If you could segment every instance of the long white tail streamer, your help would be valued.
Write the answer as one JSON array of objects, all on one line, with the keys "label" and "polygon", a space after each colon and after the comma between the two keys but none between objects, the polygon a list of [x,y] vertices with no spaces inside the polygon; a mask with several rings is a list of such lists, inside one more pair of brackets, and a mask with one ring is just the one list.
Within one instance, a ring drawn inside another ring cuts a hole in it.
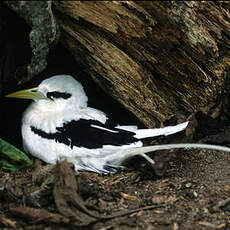
[{"label": "long white tail streamer", "polygon": [[151,152],[162,150],[181,149],[181,148],[188,149],[205,149],[221,151],[230,152],[230,148],[223,146],[214,145],[208,144],[204,144],[186,143],[182,143],[180,144],[166,144],[162,145],[148,146],[132,149],[128,149],[126,150],[126,154],[130,157],[137,155],[146,153]]},{"label": "long white tail streamer", "polygon": [[230,148],[222,146],[207,144],[184,143],[179,144],[168,144],[149,146],[141,147],[129,149],[126,149],[120,152],[111,155],[103,154],[96,156],[93,157],[98,158],[105,158],[109,163],[110,161],[115,163],[120,164],[127,159],[131,158],[131,157],[139,155],[143,157],[147,160],[152,164],[154,164],[154,160],[153,160],[145,154],[151,152],[163,150],[183,149],[204,149],[215,150],[219,151],[230,152]]}]

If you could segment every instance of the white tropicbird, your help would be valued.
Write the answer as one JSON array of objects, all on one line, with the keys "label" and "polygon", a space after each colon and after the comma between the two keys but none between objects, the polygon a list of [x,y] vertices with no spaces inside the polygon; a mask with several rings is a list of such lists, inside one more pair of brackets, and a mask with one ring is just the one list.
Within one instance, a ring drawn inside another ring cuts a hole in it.
[{"label": "white tropicbird", "polygon": [[189,122],[185,122],[175,126],[153,129],[139,129],[135,126],[112,126],[109,119],[104,112],[87,106],[88,99],[81,84],[71,76],[67,75],[57,75],[42,81],[38,87],[19,91],[6,96],[9,97],[32,99],[33,101],[25,111],[22,120],[22,134],[24,150],[47,163],[54,164],[59,161],[66,160],[73,163],[76,170],[84,171],[85,170],[104,174],[117,171],[123,164],[125,160],[134,156],[140,155],[154,165],[154,161],[144,153],[160,150],[176,148],[205,148],[226,151],[230,152],[230,148],[212,145],[200,144],[174,144],[149,146],[143,147],[143,142],[140,140],[147,137],[153,137],[163,135],[170,135],[184,130],[187,126]]}]

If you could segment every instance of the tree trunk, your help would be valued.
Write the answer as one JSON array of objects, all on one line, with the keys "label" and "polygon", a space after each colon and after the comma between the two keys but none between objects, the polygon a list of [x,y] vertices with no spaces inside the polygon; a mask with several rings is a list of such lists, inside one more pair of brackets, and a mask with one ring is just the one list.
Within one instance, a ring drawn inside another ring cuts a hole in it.
[{"label": "tree trunk", "polygon": [[[194,112],[205,109],[208,113],[223,94],[223,90],[227,88],[230,62],[230,20],[230,3],[222,1],[128,1],[53,1],[53,12],[61,29],[61,42],[70,50],[74,57],[103,89],[128,109],[148,127],[158,126],[160,122],[164,121],[176,114],[187,116]],[[220,104],[224,100],[222,96]]]}]

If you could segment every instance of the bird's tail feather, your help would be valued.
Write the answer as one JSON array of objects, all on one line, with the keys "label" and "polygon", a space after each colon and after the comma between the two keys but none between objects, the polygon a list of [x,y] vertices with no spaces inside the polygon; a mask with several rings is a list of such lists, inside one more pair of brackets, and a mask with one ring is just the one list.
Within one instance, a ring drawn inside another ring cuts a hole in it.
[{"label": "bird's tail feather", "polygon": [[184,144],[169,144],[159,145],[140,147],[129,149],[124,149],[118,152],[117,151],[112,154],[106,153],[98,155],[94,155],[92,158],[92,155],[85,155],[85,157],[81,156],[80,158],[74,158],[72,157],[67,159],[67,161],[74,163],[76,169],[86,171],[84,170],[95,172],[101,174],[115,173],[117,169],[122,167],[123,163],[127,160],[133,157],[138,155],[143,157],[152,164],[155,164],[154,160],[149,157],[146,153],[162,150],[181,149],[181,148],[190,149],[192,148],[197,149],[206,149],[230,152],[230,148],[222,146],[205,144],[182,143]]},{"label": "bird's tail feather", "polygon": [[149,129],[138,129],[134,131],[137,134],[134,137],[138,138],[136,139],[141,139],[145,138],[158,136],[163,135],[167,136],[181,131],[185,129],[186,129],[187,126],[189,122],[188,121],[174,126],[168,126],[163,128]]},{"label": "bird's tail feather", "polygon": [[121,152],[121,154],[117,154],[116,156],[113,156],[113,159],[108,159],[108,161],[112,163],[114,165],[120,165],[126,160],[132,157],[139,155],[143,157],[147,160],[152,164],[154,164],[154,162],[151,158],[146,155],[146,153],[162,150],[181,149],[181,148],[188,149],[192,149],[190,148],[197,149],[203,149],[216,150],[221,151],[230,152],[230,148],[223,146],[214,145],[208,144],[201,144],[187,143],[184,143],[180,144],[168,144],[160,145],[148,146],[130,149],[126,149],[125,151]]}]

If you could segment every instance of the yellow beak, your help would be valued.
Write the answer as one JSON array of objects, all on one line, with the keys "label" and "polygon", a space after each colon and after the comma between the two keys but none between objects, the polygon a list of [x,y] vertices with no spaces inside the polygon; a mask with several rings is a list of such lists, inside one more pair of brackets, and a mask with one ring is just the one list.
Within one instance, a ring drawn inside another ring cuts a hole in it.
[{"label": "yellow beak", "polygon": [[18,91],[10,94],[6,95],[6,97],[13,98],[29,99],[38,100],[43,99],[47,99],[47,97],[43,94],[42,93],[37,91],[38,88],[37,87],[35,88],[27,89]]}]

